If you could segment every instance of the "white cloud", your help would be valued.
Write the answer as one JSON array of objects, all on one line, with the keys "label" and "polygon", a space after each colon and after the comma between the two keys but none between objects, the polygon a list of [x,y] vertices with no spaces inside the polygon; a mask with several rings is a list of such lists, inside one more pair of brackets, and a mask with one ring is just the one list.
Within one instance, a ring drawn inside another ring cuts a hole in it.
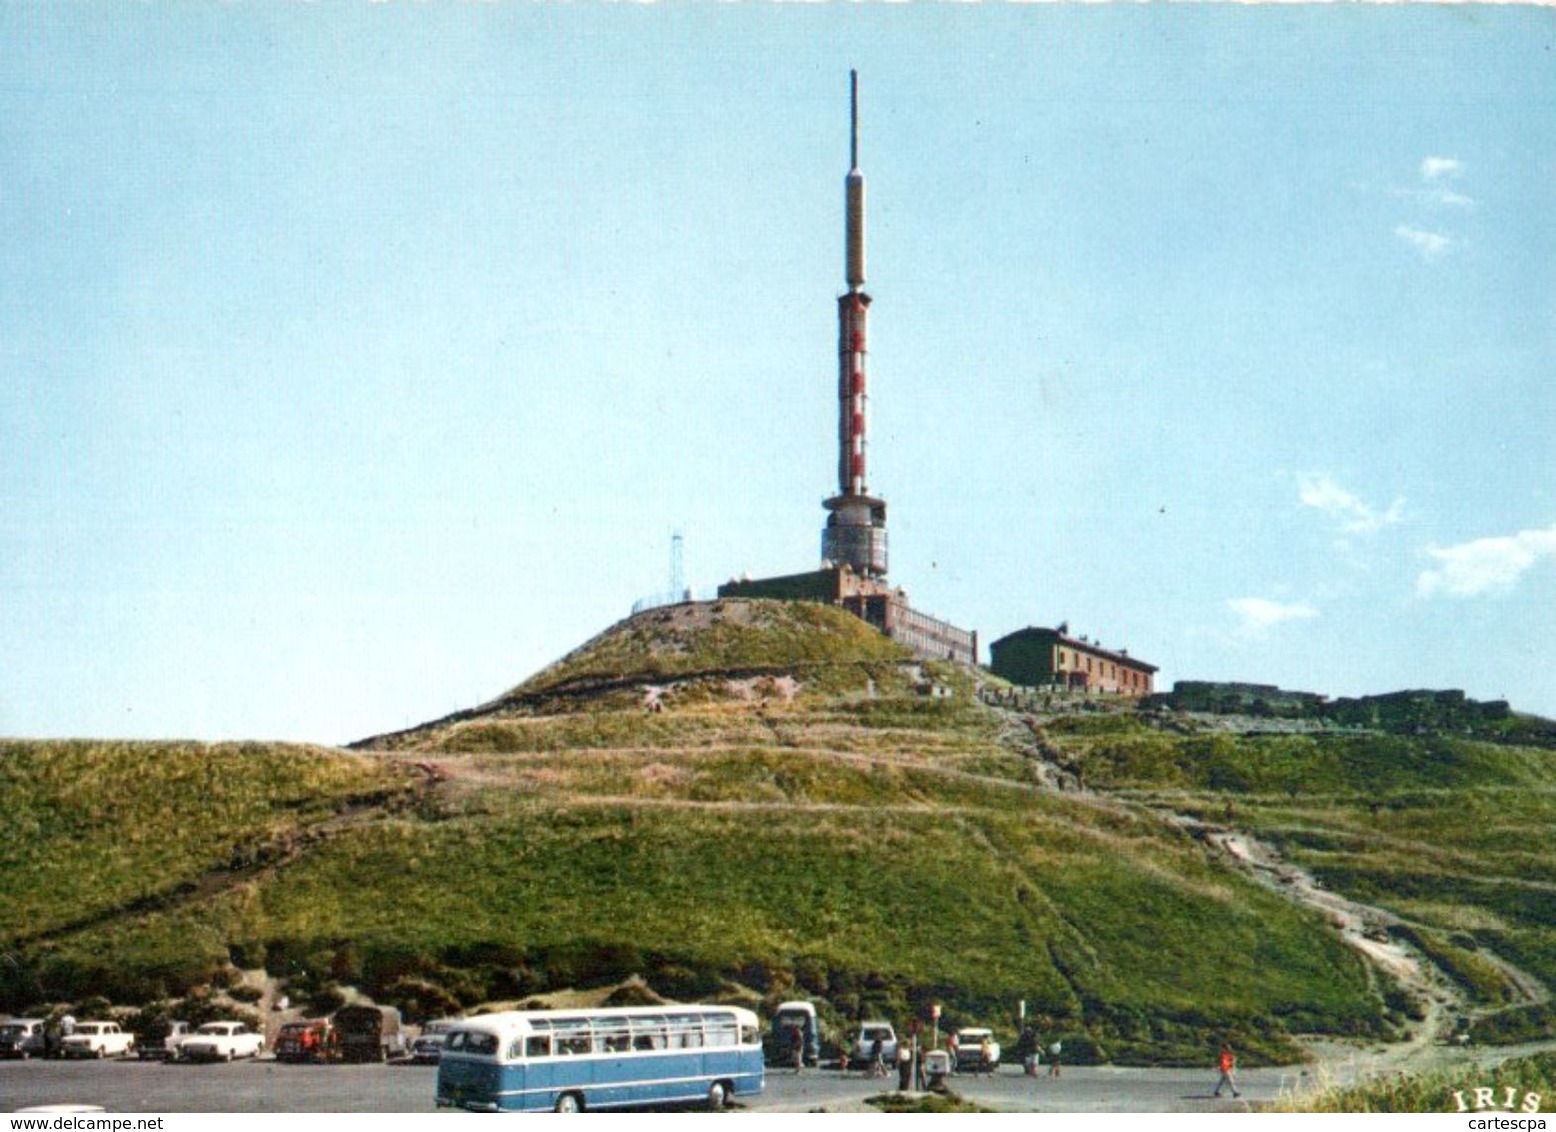
[{"label": "white cloud", "polygon": [[1397,499],[1384,511],[1380,511],[1343,487],[1330,477],[1322,474],[1307,474],[1299,477],[1299,500],[1304,505],[1318,509],[1338,521],[1344,533],[1372,533],[1384,527],[1398,524],[1403,519],[1404,499]]},{"label": "white cloud", "polygon": [[1277,625],[1288,622],[1313,619],[1319,616],[1317,609],[1302,603],[1283,603],[1256,597],[1228,599],[1226,605],[1240,620],[1237,630],[1238,635],[1245,637],[1261,636]]},{"label": "white cloud", "polygon": [[1428,232],[1401,224],[1394,230],[1394,234],[1418,251],[1425,260],[1434,260],[1459,242],[1452,236],[1445,236],[1440,232]]},{"label": "white cloud", "polygon": [[[1440,211],[1446,209],[1470,210],[1476,207],[1475,199],[1450,187],[1445,182],[1458,179],[1464,172],[1464,164],[1456,158],[1443,156],[1428,156],[1422,160],[1419,171],[1420,181],[1415,187],[1394,190],[1395,195],[1414,202],[1423,207]],[[1462,240],[1452,235],[1400,223],[1394,230],[1396,237],[1417,251],[1424,260],[1432,260],[1461,244]]]},{"label": "white cloud", "polygon": [[1466,195],[1444,188],[1436,188],[1425,192],[1425,199],[1433,204],[1446,207],[1473,208],[1476,203],[1474,199]]},{"label": "white cloud", "polygon": [[1440,185],[1423,188],[1404,188],[1390,190],[1390,194],[1396,198],[1415,202],[1439,208],[1474,209],[1477,203],[1474,198]]},{"label": "white cloud", "polygon": [[1457,244],[1457,240],[1444,234],[1417,229],[1401,224],[1394,229],[1396,236],[1413,247],[1426,259],[1434,259]]},{"label": "white cloud", "polygon": [[1526,572],[1543,559],[1556,558],[1556,524],[1546,529],[1525,530],[1511,536],[1487,537],[1448,547],[1429,547],[1427,553],[1438,562],[1436,567],[1422,572],[1417,579],[1417,594],[1425,598],[1441,594],[1453,597],[1471,597],[1509,592]]}]

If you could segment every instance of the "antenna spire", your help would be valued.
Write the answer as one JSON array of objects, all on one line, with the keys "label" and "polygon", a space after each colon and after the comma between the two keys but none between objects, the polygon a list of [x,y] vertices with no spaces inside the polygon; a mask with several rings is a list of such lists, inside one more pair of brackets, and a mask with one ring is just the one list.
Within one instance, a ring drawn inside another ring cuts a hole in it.
[{"label": "antenna spire", "polygon": [[858,169],[858,87],[857,70],[850,70],[851,133],[850,169]]},{"label": "antenna spire", "polygon": [[864,177],[858,166],[858,78],[856,70],[850,70],[850,131],[851,165],[845,180],[846,190],[845,233],[846,259],[845,279],[851,291],[856,291],[865,283],[865,190]]}]

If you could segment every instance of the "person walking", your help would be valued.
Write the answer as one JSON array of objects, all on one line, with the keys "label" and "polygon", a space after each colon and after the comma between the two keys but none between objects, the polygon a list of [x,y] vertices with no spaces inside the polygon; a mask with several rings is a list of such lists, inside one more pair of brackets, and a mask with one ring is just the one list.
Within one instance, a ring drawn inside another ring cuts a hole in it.
[{"label": "person walking", "polygon": [[883,1041],[878,1035],[873,1041],[870,1048],[871,1056],[871,1077],[883,1078],[887,1076],[887,1071],[884,1063],[883,1052]]},{"label": "person walking", "polygon": [[1220,1051],[1218,1062],[1220,1077],[1213,1096],[1219,1098],[1222,1094],[1222,1088],[1229,1088],[1233,1097],[1239,1097],[1240,1093],[1236,1086],[1233,1075],[1236,1064],[1236,1058],[1228,1044],[1223,1044]]},{"label": "person walking", "polygon": [[790,1034],[792,1062],[795,1075],[800,1075],[803,1070],[805,1058],[805,1033],[802,1024],[796,1023],[790,1026]]},{"label": "person walking", "polygon": [[1062,1041],[1056,1038],[1049,1047],[1049,1065],[1048,1076],[1058,1078],[1061,1074]]},{"label": "person walking", "polygon": [[897,1050],[897,1066],[900,1092],[908,1092],[912,1084],[912,1055],[907,1042],[899,1042]]},{"label": "person walking", "polygon": [[946,1042],[950,1063],[950,1073],[957,1074],[959,1067],[959,1048],[958,1037],[956,1031],[952,1031],[948,1034]]}]

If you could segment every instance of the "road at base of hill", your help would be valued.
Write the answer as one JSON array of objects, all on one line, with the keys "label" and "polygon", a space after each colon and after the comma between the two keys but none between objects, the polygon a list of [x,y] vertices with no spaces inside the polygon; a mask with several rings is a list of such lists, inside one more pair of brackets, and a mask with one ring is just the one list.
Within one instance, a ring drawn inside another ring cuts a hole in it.
[{"label": "road at base of hill", "polygon": [[[287,1065],[265,1060],[229,1064],[191,1065],[128,1061],[92,1062],[0,1062],[0,1093],[6,1108],[68,1103],[100,1105],[109,1112],[424,1112],[434,1110],[435,1068],[404,1065]],[[1268,1107],[1314,1084],[1303,1068],[1252,1069],[1239,1072],[1240,1099],[1212,1097],[1217,1075],[1213,1068],[1148,1069],[1066,1066],[1060,1078],[1027,1076],[1010,1066],[991,1076],[956,1076],[950,1083],[955,1092],[986,1107],[1002,1111],[1098,1112],[1103,1111],[1233,1111]],[[754,1111],[843,1111],[861,1108],[866,1098],[890,1091],[895,1081],[815,1069],[798,1076],[774,1069],[762,1097],[744,1100],[740,1107]]]}]

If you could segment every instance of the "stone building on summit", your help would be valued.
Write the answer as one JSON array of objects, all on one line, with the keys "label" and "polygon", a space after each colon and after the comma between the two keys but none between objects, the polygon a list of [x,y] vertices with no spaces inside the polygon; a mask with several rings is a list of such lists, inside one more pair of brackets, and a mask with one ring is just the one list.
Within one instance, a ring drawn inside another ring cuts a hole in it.
[{"label": "stone building on summit", "polygon": [[1071,691],[1141,697],[1152,694],[1154,677],[1157,667],[1130,656],[1127,650],[1112,651],[1084,638],[1070,637],[1067,624],[1054,628],[1027,627],[1010,634],[990,644],[990,667],[994,674],[1016,684],[1034,687],[1059,687]]}]

